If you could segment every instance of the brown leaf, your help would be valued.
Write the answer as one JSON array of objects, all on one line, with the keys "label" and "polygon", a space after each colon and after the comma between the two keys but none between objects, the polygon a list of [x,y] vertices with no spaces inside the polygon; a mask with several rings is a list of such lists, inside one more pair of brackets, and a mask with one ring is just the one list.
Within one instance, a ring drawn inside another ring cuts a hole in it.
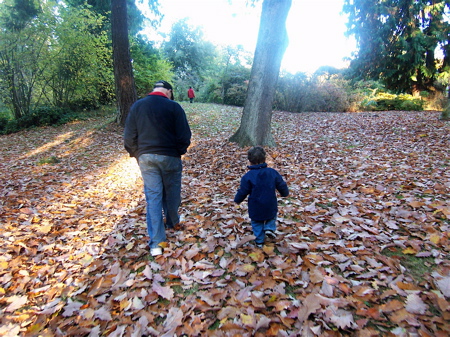
[{"label": "brown leaf", "polygon": [[439,289],[445,297],[450,298],[450,277],[444,277],[435,281],[436,284]]},{"label": "brown leaf", "polygon": [[174,291],[172,290],[170,286],[161,286],[159,283],[155,282],[154,281],[152,288],[152,290],[158,294],[160,296],[168,300],[172,300],[174,295]]},{"label": "brown leaf", "polygon": [[320,301],[316,295],[314,294],[308,294],[302,304],[300,305],[302,305],[298,313],[298,319],[300,322],[304,322],[308,317],[311,313],[315,313],[317,310],[321,308]]},{"label": "brown leaf", "polygon": [[183,324],[182,322],[183,318],[183,312],[181,309],[177,308],[170,308],[165,321],[164,322],[164,328],[166,332],[168,331],[172,331]]},{"label": "brown leaf", "polygon": [[6,308],[5,311],[8,312],[13,312],[18,309],[25,305],[28,301],[28,297],[26,296],[18,296],[14,295],[14,296],[7,298],[7,302],[10,303]]},{"label": "brown leaf", "polygon": [[405,308],[409,313],[416,314],[424,314],[428,307],[423,301],[418,294],[413,293],[413,294],[408,295]]}]

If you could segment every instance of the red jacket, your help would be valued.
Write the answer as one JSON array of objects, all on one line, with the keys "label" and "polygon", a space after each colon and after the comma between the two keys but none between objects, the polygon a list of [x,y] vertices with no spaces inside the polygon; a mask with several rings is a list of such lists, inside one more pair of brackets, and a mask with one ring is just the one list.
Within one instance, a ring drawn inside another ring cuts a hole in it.
[{"label": "red jacket", "polygon": [[194,90],[191,88],[189,89],[188,90],[188,98],[194,98],[195,96]]}]

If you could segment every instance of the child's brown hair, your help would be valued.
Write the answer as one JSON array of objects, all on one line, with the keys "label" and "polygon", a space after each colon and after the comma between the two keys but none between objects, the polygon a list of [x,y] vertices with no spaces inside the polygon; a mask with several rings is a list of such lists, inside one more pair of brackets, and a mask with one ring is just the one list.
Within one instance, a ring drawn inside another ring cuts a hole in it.
[{"label": "child's brown hair", "polygon": [[252,165],[256,165],[265,163],[266,158],[266,154],[265,150],[262,147],[258,146],[254,146],[256,147],[252,147],[248,152],[248,159]]}]

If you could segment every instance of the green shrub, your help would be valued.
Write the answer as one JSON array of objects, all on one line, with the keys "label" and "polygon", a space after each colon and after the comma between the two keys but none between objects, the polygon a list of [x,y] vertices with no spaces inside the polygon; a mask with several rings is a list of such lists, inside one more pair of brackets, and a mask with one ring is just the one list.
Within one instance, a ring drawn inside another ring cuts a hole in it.
[{"label": "green shrub", "polygon": [[224,104],[228,105],[239,106],[244,106],[245,101],[247,92],[247,87],[243,85],[235,84],[233,84],[227,91],[224,98]]},{"label": "green shrub", "polygon": [[7,134],[14,133],[27,128],[43,126],[59,125],[67,123],[77,118],[78,115],[70,110],[56,107],[47,107],[39,107],[33,110],[28,114],[18,119],[12,120],[8,120],[4,123],[0,120],[1,125],[0,129],[0,133]]},{"label": "green shrub", "polygon": [[329,81],[314,83],[307,91],[307,100],[305,104],[306,108],[306,111],[325,112],[342,112],[347,111],[350,105],[349,96],[343,84],[336,81]]},{"label": "green shrub", "polygon": [[17,132],[21,130],[21,128],[17,120],[9,120],[5,126],[2,131],[2,134],[9,134]]},{"label": "green shrub", "polygon": [[378,92],[365,99],[361,102],[361,106],[362,110],[371,111],[387,111],[391,110],[410,111],[420,111],[424,109],[424,105],[425,103],[422,99],[413,97],[412,95],[403,94],[399,95],[383,92]]},{"label": "green shrub", "polygon": [[5,116],[0,115],[0,134],[4,133],[5,128],[6,130],[7,125],[10,121],[10,118],[9,118]]}]

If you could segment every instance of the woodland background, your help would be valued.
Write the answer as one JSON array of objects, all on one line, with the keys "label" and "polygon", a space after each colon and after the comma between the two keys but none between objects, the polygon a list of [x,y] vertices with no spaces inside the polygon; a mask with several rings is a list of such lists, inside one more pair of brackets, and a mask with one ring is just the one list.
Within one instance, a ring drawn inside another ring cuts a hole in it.
[{"label": "woodland background", "polygon": [[184,229],[169,233],[164,255],[155,259],[149,255],[145,221],[145,203],[142,183],[136,162],[123,150],[122,129],[102,115],[56,127],[37,128],[1,137],[0,270],[0,333],[6,336],[229,336],[448,336],[450,332],[450,189],[449,124],[439,119],[438,112],[293,113],[275,112],[272,128],[278,147],[268,149],[268,163],[284,176],[292,193],[279,201],[278,239],[258,249],[251,242],[253,238],[245,204],[237,208],[232,201],[247,164],[246,150],[227,140],[239,125],[240,107],[186,102],[185,107],[193,132],[193,142],[184,158],[182,214],[184,218]]},{"label": "woodland background", "polygon": [[[372,1],[346,1],[343,12],[349,15],[348,32],[356,38],[359,50],[352,58],[349,69],[340,69],[324,66],[313,74],[299,73],[280,73],[273,105],[274,110],[297,112],[327,112],[389,110],[446,110],[450,69],[449,35],[450,29],[448,17],[450,1]],[[0,132],[6,134],[32,126],[60,124],[75,119],[80,111],[89,111],[113,104],[116,100],[112,54],[110,1],[69,0],[65,1],[5,0],[0,3]],[[187,100],[186,91],[190,85],[197,91],[196,101],[238,106],[244,106],[254,51],[245,51],[242,46],[217,46],[205,40],[201,29],[189,25],[185,19],[176,22],[162,44],[158,45],[140,33],[145,25],[158,28],[158,19],[165,13],[158,13],[158,0],[149,0],[148,5],[155,17],[151,20],[143,16],[133,1],[127,1],[128,27],[134,80],[138,97],[146,95],[157,80],[164,79],[174,83],[176,101]]]}]

